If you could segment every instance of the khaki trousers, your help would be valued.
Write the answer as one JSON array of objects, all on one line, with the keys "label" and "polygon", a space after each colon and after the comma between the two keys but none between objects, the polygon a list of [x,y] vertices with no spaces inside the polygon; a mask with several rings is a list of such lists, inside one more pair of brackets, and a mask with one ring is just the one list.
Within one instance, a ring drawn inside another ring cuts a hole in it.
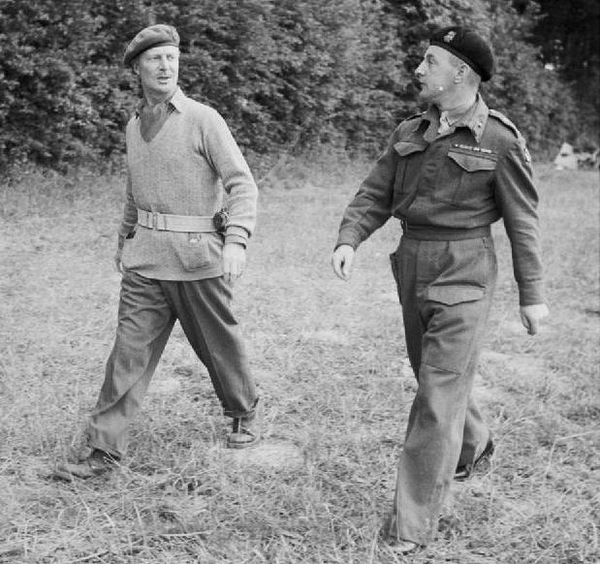
[{"label": "khaki trousers", "polygon": [[208,370],[213,386],[227,417],[252,417],[257,400],[256,390],[249,371],[248,362],[236,321],[230,309],[231,288],[222,277],[190,281],[167,281],[150,279],[126,270],[122,278],[117,328],[115,343],[106,365],[104,382],[88,425],[89,447],[99,448],[121,458],[126,452],[128,424],[138,411],[175,322],[179,321],[186,336],[198,357]]},{"label": "khaki trousers", "polygon": [[404,446],[399,459],[393,511],[387,527],[387,534],[393,539],[408,540],[424,545],[435,535],[442,506],[447,496],[457,464],[470,464],[484,449],[490,434],[471,395],[471,391],[483,332],[488,317],[497,274],[496,257],[492,237],[451,241],[427,241],[411,239],[404,236],[397,251],[390,256],[402,306],[408,355],[419,386],[410,411]]}]

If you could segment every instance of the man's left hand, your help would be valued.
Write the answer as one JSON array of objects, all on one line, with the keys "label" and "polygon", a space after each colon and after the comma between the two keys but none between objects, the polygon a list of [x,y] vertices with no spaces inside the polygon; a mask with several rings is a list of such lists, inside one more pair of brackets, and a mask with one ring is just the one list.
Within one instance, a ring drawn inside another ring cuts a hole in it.
[{"label": "man's left hand", "polygon": [[242,275],[246,261],[246,249],[242,244],[236,243],[226,243],[223,248],[223,263],[224,277],[227,282],[232,283]]},{"label": "man's left hand", "polygon": [[540,321],[549,315],[549,310],[546,304],[537,304],[520,307],[520,315],[522,323],[530,335],[534,335],[538,333],[540,328]]}]

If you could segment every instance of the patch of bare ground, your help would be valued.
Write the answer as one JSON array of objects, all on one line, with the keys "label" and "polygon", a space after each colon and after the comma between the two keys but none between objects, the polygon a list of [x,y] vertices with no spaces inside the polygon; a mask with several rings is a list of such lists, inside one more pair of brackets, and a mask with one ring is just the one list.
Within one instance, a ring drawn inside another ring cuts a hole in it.
[{"label": "patch of bare ground", "polygon": [[467,482],[455,485],[434,543],[405,560],[379,541],[378,532],[393,497],[395,466],[416,384],[406,358],[399,308],[387,257],[399,241],[399,227],[391,222],[360,247],[351,284],[336,281],[328,265],[341,213],[364,170],[351,166],[331,172],[312,164],[297,187],[294,178],[262,191],[259,227],[249,250],[248,271],[238,287],[235,308],[245,334],[261,396],[264,442],[256,448],[237,452],[224,448],[230,422],[223,418],[206,373],[176,326],[138,418],[132,424],[129,454],[116,471],[90,482],[61,483],[50,479],[53,464],[81,448],[81,429],[97,395],[115,327],[119,279],[110,266],[120,208],[121,179],[84,177],[65,183],[59,178],[33,178],[0,190],[0,263],[0,505],[0,563],[20,564],[93,562],[150,564],[323,563],[585,564],[599,562],[600,455],[598,378],[600,330],[597,174],[586,172],[566,174],[538,167],[548,299],[552,314],[539,337],[528,337],[520,326],[508,244],[499,225],[494,231],[501,265],[495,303],[474,390],[497,440],[497,454]]}]

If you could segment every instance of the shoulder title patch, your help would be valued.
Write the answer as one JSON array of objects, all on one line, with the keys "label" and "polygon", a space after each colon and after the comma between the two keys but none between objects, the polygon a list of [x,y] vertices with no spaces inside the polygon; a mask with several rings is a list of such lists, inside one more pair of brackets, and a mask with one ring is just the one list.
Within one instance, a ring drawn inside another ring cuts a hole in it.
[{"label": "shoulder title patch", "polygon": [[474,146],[462,144],[453,144],[453,147],[465,150],[467,150],[479,153],[486,154],[493,154],[493,151],[489,149],[477,146]]}]

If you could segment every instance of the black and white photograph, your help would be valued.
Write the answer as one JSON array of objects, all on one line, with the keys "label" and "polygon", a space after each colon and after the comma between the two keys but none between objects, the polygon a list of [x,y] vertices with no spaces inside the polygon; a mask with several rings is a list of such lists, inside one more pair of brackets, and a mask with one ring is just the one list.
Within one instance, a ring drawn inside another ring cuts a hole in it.
[{"label": "black and white photograph", "polygon": [[0,0],[0,540],[0,564],[600,564],[600,1],[589,0]]}]

